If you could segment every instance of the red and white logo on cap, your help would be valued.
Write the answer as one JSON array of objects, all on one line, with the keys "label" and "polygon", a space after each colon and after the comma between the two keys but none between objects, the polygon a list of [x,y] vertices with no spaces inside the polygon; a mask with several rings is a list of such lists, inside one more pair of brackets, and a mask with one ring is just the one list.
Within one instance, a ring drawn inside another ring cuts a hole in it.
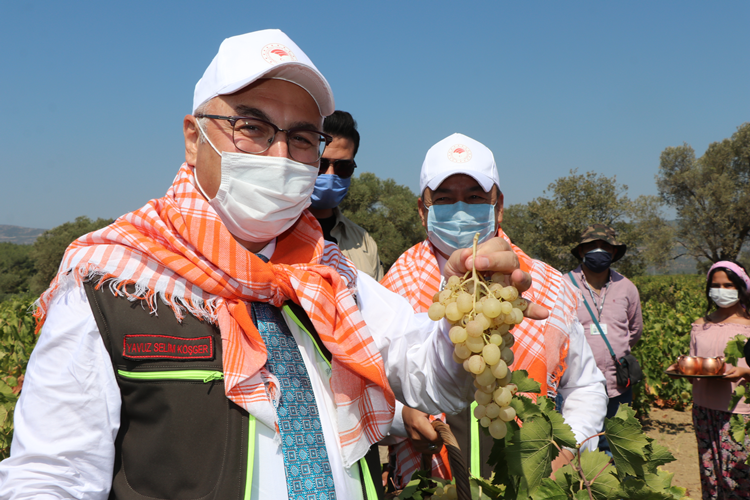
[{"label": "red and white logo on cap", "polygon": [[465,163],[472,159],[472,153],[470,149],[466,146],[461,144],[457,144],[450,147],[448,151],[447,156],[449,160],[455,163]]},{"label": "red and white logo on cap", "polygon": [[264,60],[270,64],[277,64],[283,62],[296,61],[297,59],[293,52],[283,44],[273,43],[263,47],[261,54]]}]

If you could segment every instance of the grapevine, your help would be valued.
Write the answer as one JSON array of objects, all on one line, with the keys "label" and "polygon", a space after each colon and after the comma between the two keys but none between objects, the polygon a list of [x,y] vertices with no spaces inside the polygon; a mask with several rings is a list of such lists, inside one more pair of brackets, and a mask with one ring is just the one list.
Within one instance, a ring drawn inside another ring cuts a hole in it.
[{"label": "grapevine", "polygon": [[[519,388],[511,382],[512,373],[509,367],[513,362],[514,355],[511,349],[515,341],[510,329],[524,320],[523,312],[529,303],[519,295],[516,288],[510,284],[510,276],[496,272],[488,279],[484,278],[474,267],[462,277],[450,276],[444,289],[436,294],[427,314],[434,322],[445,318],[452,325],[448,335],[454,345],[453,359],[473,375],[476,390],[474,396],[477,403],[473,414],[495,439],[503,439],[507,433],[507,423],[515,419],[517,411],[509,404]],[[473,256],[476,261],[478,233],[473,240]]]}]

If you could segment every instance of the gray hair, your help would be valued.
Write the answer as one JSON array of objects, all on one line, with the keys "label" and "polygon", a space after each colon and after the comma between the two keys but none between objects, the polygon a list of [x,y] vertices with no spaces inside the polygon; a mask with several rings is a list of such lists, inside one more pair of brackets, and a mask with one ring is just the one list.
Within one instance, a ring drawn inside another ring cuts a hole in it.
[{"label": "gray hair", "polygon": [[[196,120],[204,132],[202,133],[199,129],[199,143],[203,143],[207,142],[205,135],[205,132],[209,119],[204,117],[202,118],[196,118]],[[199,114],[203,114],[207,112],[208,104],[210,100],[204,102],[199,106],[196,109],[193,114],[194,116]]]}]

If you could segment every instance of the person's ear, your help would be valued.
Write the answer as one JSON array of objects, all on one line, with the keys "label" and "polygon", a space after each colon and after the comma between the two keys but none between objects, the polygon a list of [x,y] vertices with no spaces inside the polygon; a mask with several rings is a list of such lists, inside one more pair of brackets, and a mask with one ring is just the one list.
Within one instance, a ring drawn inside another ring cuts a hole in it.
[{"label": "person's ear", "polygon": [[418,198],[418,210],[421,223],[423,227],[427,230],[427,220],[428,210],[423,201],[422,198]]},{"label": "person's ear", "polygon": [[198,130],[197,119],[192,115],[186,115],[183,121],[183,132],[185,143],[185,160],[188,165],[195,166],[197,162],[198,146],[200,139],[200,131]]},{"label": "person's ear", "polygon": [[502,192],[497,188],[497,199],[495,207],[495,211],[497,219],[497,226],[501,228],[503,218],[504,210],[504,196]]}]

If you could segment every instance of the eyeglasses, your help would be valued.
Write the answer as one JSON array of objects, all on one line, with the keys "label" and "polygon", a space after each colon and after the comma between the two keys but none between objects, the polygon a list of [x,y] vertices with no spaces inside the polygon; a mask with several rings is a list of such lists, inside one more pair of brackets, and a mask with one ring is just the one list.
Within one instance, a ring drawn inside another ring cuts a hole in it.
[{"label": "eyeglasses", "polygon": [[354,160],[344,159],[336,159],[320,158],[320,164],[319,175],[325,173],[331,164],[334,169],[334,173],[341,178],[348,178],[352,176],[354,172],[354,170],[357,166]]},{"label": "eyeglasses", "polygon": [[317,162],[320,158],[325,148],[333,139],[330,135],[314,130],[298,127],[291,128],[287,130],[281,129],[274,124],[258,118],[239,116],[226,116],[206,114],[196,114],[195,118],[208,118],[228,121],[232,127],[234,144],[240,151],[253,154],[259,154],[268,150],[273,143],[278,132],[284,132],[286,136],[286,141],[291,158],[301,163],[310,164]]}]

